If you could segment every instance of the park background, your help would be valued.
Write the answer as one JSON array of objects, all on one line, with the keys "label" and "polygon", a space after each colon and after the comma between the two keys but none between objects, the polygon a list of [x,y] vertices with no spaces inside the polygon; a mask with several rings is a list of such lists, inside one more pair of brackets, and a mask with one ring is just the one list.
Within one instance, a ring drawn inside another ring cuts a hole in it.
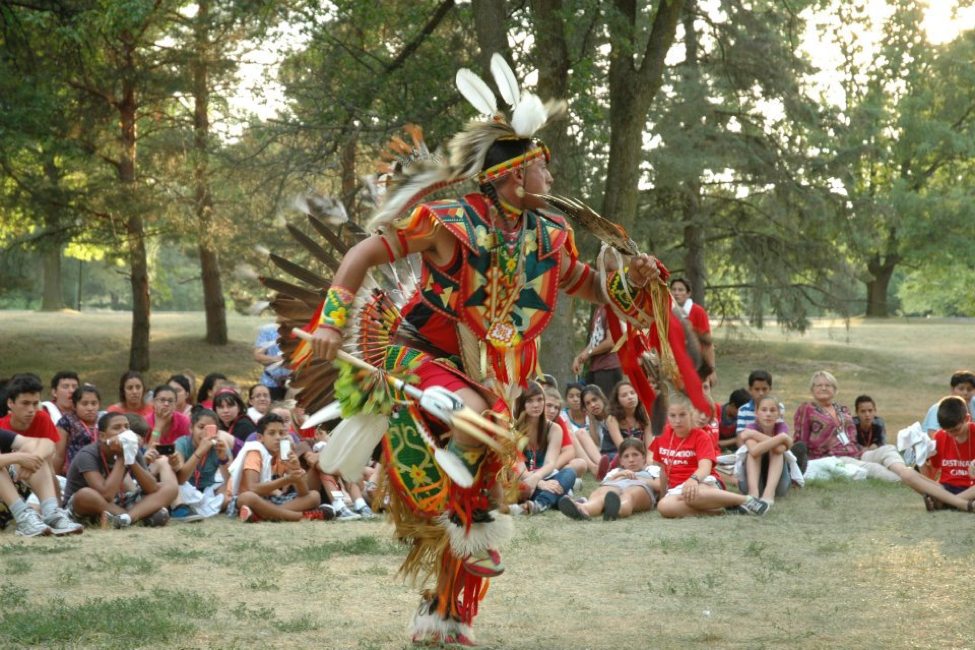
[{"label": "park background", "polygon": [[[839,377],[841,404],[863,391],[874,395],[891,433],[916,420],[946,391],[949,373],[972,364],[975,269],[972,156],[975,143],[975,13],[969,0],[613,0],[438,1],[178,0],[5,1],[0,10],[0,376],[74,368],[109,395],[124,369],[147,371],[151,383],[179,370],[220,371],[245,384],[259,374],[250,354],[267,293],[256,277],[279,276],[267,250],[321,272],[288,231],[312,232],[293,200],[306,191],[334,197],[359,224],[372,208],[367,180],[389,139],[409,123],[422,124],[429,144],[440,144],[473,115],[451,84],[457,67],[467,66],[485,75],[489,54],[500,51],[541,98],[567,97],[570,115],[541,134],[554,151],[555,191],[586,201],[686,278],[717,326],[718,398],[743,384],[749,370],[765,366],[790,411],[807,397],[811,372],[826,367]],[[478,623],[484,640],[499,647],[972,648],[973,534],[970,519],[953,513],[926,514],[919,497],[901,486],[833,481],[792,494],[761,522],[742,518],[663,522],[655,514],[595,530],[550,516],[523,521]],[[81,539],[17,542],[5,532],[0,552],[0,647],[384,647],[401,647],[416,592],[392,579],[401,556],[384,524],[240,527],[224,520],[179,528],[86,533]],[[590,307],[564,298],[543,342],[544,369],[564,379],[584,338]],[[583,257],[592,259],[598,243],[578,232]]]}]

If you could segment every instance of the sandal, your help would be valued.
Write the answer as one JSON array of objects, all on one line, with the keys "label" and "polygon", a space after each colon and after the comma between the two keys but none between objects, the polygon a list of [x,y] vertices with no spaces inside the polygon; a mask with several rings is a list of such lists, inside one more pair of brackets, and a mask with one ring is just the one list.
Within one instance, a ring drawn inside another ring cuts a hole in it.
[{"label": "sandal", "polygon": [[614,491],[606,494],[604,501],[603,516],[603,521],[614,521],[618,519],[621,506],[620,494]]},{"label": "sandal", "polygon": [[930,495],[924,495],[924,501],[927,512],[932,512],[944,509],[944,504]]},{"label": "sandal", "polygon": [[582,521],[592,519],[586,512],[581,509],[580,504],[575,503],[569,496],[562,496],[559,500],[557,505],[559,510],[568,517],[575,520]]}]

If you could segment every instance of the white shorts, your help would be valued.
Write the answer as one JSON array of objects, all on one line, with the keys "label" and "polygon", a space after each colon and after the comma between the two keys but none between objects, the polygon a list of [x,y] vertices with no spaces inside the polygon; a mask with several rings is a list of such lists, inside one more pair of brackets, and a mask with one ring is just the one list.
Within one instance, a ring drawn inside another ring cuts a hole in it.
[{"label": "white shorts", "polygon": [[[684,484],[682,484],[672,488],[669,488],[665,496],[678,496],[682,495],[682,491]],[[705,479],[701,481],[701,484],[706,485],[710,485],[721,488],[717,480],[713,475],[708,475]],[[693,480],[692,478],[687,480]]]}]

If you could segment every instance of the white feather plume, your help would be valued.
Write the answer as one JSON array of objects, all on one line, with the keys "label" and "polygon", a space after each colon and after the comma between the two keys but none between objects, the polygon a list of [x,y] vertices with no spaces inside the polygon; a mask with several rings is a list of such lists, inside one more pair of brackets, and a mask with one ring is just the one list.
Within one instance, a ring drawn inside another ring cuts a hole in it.
[{"label": "white feather plume", "polygon": [[514,110],[511,121],[512,128],[519,137],[526,138],[533,136],[535,132],[544,125],[548,117],[548,113],[545,106],[539,97],[535,94],[526,92],[522,96]]},{"label": "white feather plume", "polygon": [[503,56],[498,53],[492,55],[490,66],[491,71],[497,86],[502,97],[509,106],[513,107],[517,106],[520,100],[520,90],[518,82],[513,72]]},{"label": "white feather plume", "polygon": [[380,442],[388,427],[388,420],[386,416],[367,413],[359,413],[348,419],[342,421],[331,433],[329,441],[319,456],[319,468],[326,473],[340,472],[345,479],[356,482],[361,478],[363,469],[367,464],[376,445]]},{"label": "white feather plume", "polygon": [[302,426],[303,429],[310,429],[329,421],[339,419],[341,415],[341,405],[338,401],[334,401],[324,407],[306,419]]},{"label": "white feather plume", "polygon": [[457,88],[469,103],[483,115],[493,115],[498,112],[496,97],[487,84],[477,75],[469,69],[462,68],[457,71],[455,79]]}]

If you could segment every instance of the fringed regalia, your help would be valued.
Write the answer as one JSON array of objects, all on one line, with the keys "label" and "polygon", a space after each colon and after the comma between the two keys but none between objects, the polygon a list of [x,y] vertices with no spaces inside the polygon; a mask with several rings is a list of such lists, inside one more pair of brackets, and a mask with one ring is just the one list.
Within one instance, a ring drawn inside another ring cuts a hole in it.
[{"label": "fringed regalia", "polygon": [[[397,537],[410,546],[400,573],[425,586],[413,624],[414,642],[444,645],[473,645],[471,626],[491,579],[503,570],[497,549],[510,537],[513,527],[505,505],[518,490],[512,477],[519,446],[510,424],[510,408],[526,380],[537,375],[539,336],[553,317],[560,289],[570,294],[593,282],[619,317],[612,322],[629,367],[652,392],[641,368],[657,346],[642,332],[659,319],[671,324],[669,294],[629,287],[624,257],[605,253],[597,271],[579,262],[572,231],[561,212],[554,209],[511,210],[507,217],[520,223],[516,231],[504,231],[499,211],[507,211],[490,184],[549,155],[543,143],[534,140],[516,157],[485,169],[487,150],[498,140],[529,139],[548,119],[564,111],[564,102],[542,103],[536,96],[520,91],[508,66],[496,54],[491,67],[504,100],[515,109],[510,121],[498,111],[492,91],[469,70],[458,71],[458,88],[488,118],[474,120],[448,143],[446,152],[429,153],[417,128],[411,128],[412,146],[394,138],[394,161],[386,170],[387,191],[368,228],[381,236],[389,262],[354,292],[334,285],[324,292],[329,280],[273,255],[274,264],[313,287],[308,289],[265,277],[265,284],[279,293],[272,304],[279,317],[282,349],[294,369],[291,385],[309,412],[341,408],[343,418],[321,456],[321,467],[355,481],[378,444],[385,476],[374,503],[384,508],[394,523]],[[334,272],[351,241],[366,235],[349,223],[337,229],[325,222],[342,207],[322,198],[304,203],[315,230],[326,238],[335,255],[293,227],[297,240]],[[308,342],[290,335],[295,326],[310,334],[320,327],[336,329],[361,367],[334,365],[312,356]],[[477,391],[492,409],[474,415],[457,406],[447,414],[433,402],[465,387]],[[454,241],[452,258],[438,265],[426,254],[410,254],[414,242],[442,236],[444,230]],[[430,192],[476,177],[481,190],[459,198],[420,203]],[[467,448],[450,439],[451,428],[479,433],[485,444]]]}]

